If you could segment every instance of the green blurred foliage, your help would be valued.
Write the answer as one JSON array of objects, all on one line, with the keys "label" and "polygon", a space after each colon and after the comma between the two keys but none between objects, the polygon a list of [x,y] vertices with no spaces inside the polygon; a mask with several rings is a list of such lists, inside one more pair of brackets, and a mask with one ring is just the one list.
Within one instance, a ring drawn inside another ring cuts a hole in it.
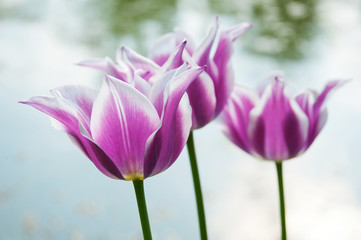
[{"label": "green blurred foliage", "polygon": [[259,54],[269,56],[281,60],[297,60],[302,58],[306,55],[308,44],[315,32],[317,24],[317,18],[316,11],[319,0],[261,0],[243,1],[227,0],[221,1],[213,0],[209,0],[212,11],[219,11],[223,13],[234,15],[238,18],[245,19],[245,15],[250,18],[247,20],[253,22],[253,28],[245,36],[246,42],[246,48],[252,52]]},{"label": "green blurred foliage", "polygon": [[109,0],[105,1],[101,0],[89,0],[81,7],[86,11],[82,13],[86,27],[84,39],[90,44],[94,46],[104,45],[104,42],[115,41],[121,37],[125,36],[133,38],[136,44],[139,49],[144,49],[144,34],[149,26],[144,23],[153,22],[152,28],[157,29],[163,33],[172,30],[175,24],[173,21],[176,10],[176,0],[162,1],[164,0]]}]

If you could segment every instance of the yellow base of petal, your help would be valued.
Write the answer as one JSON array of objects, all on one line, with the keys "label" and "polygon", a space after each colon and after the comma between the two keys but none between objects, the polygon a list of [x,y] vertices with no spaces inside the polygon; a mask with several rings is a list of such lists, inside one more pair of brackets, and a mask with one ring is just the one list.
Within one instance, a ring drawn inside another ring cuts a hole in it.
[{"label": "yellow base of petal", "polygon": [[144,178],[143,174],[139,173],[133,173],[135,174],[123,175],[123,176],[125,180],[130,181],[139,180],[143,180]]}]

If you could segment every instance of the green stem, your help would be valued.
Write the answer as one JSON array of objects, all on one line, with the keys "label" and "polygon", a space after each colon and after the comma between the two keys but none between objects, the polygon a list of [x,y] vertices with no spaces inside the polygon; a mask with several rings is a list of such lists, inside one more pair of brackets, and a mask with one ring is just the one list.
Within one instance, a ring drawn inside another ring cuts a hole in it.
[{"label": "green stem", "polygon": [[279,190],[280,208],[281,226],[282,236],[282,240],[287,240],[286,227],[285,207],[284,195],[283,180],[282,166],[282,162],[276,162],[276,164],[278,179]]},{"label": "green stem", "polygon": [[144,240],[152,240],[151,230],[150,227],[149,220],[146,203],[145,198],[143,182],[143,180],[134,180],[133,183],[135,191],[138,207],[141,224],[143,233]]},{"label": "green stem", "polygon": [[193,180],[197,206],[198,214],[199,226],[200,230],[201,240],[208,240],[207,235],[206,222],[204,209],[203,200],[200,181],[198,169],[196,156],[193,138],[193,133],[191,130],[189,137],[187,141],[187,146],[190,162]]}]

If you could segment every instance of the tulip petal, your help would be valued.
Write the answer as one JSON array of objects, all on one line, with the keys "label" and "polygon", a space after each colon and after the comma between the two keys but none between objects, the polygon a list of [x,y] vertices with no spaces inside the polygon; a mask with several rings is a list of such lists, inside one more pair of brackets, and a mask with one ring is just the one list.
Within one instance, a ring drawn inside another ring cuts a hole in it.
[{"label": "tulip petal", "polygon": [[117,61],[118,63],[122,63],[122,62],[129,66],[135,71],[140,68],[143,72],[140,76],[146,80],[147,80],[157,72],[160,68],[156,63],[149,59],[141,55],[130,49],[123,46],[117,51],[116,55]]},{"label": "tulip petal", "polygon": [[155,43],[151,49],[149,56],[154,62],[161,66],[166,62],[170,55],[172,50],[174,49],[176,45],[174,35],[173,33],[167,33],[159,38]]},{"label": "tulip petal", "polygon": [[178,45],[175,51],[171,54],[167,60],[162,66],[162,72],[171,71],[169,70],[174,69],[180,67],[184,62],[182,57],[183,53],[184,50],[187,43],[187,41],[183,41],[180,45]]},{"label": "tulip petal", "polygon": [[190,35],[179,28],[175,28],[173,31],[174,36],[176,45],[174,46],[177,46],[182,43],[182,42],[186,40],[187,42],[187,46],[186,44],[185,48],[190,55],[194,55],[193,54],[195,50],[195,44],[192,37]]},{"label": "tulip petal", "polygon": [[157,131],[152,134],[147,141],[145,158],[144,173],[145,178],[159,173],[165,170],[172,165],[179,155],[183,148],[187,140],[192,123],[191,118],[191,109],[184,94],[189,85],[195,80],[204,69],[205,68],[198,68],[185,71],[181,67],[174,75],[172,79],[168,81],[168,83],[164,92],[163,108],[162,112],[161,123]]},{"label": "tulip petal", "polygon": [[162,74],[157,74],[154,78],[154,84],[151,89],[149,93],[149,100],[150,100],[157,111],[160,118],[161,118],[163,110],[164,94],[167,85],[168,85],[169,81],[173,79],[176,72],[179,71],[183,72],[187,69],[187,65],[183,64],[180,68],[169,71]]},{"label": "tulip petal", "polygon": [[127,68],[123,65],[118,66],[108,57],[104,57],[106,58],[98,58],[86,60],[79,63],[78,64],[78,65],[92,68],[102,71],[106,74],[110,75],[123,81],[127,81]]},{"label": "tulip petal", "polygon": [[123,180],[124,178],[115,164],[105,153],[102,148],[97,145],[94,141],[78,134],[69,134],[70,139],[77,145],[81,148],[86,155],[101,172],[107,176],[111,178],[117,179],[121,179]]},{"label": "tulip petal", "polygon": [[144,79],[136,72],[134,74],[134,87],[138,90],[143,94],[146,96],[148,96],[151,90],[151,84]]},{"label": "tulip petal", "polygon": [[228,30],[221,32],[220,38],[213,60],[209,62],[209,65],[207,71],[210,75],[213,80],[217,102],[216,101],[215,117],[221,112],[229,97],[232,91],[234,83],[233,69],[230,63],[230,59],[233,51],[233,42],[240,36],[248,29],[253,25],[246,23],[242,23]]},{"label": "tulip petal", "polygon": [[107,75],[98,96],[94,103],[90,127],[93,139],[116,164],[125,179],[128,180],[143,179],[143,170],[145,145],[148,138],[158,127],[160,121],[157,113],[150,101],[142,94],[131,86]]},{"label": "tulip petal", "polygon": [[201,66],[207,65],[209,60],[209,56],[215,39],[219,26],[219,20],[217,16],[215,23],[211,26],[211,27],[206,37],[198,48],[194,53],[192,56],[195,60],[198,65]]},{"label": "tulip petal", "polygon": [[291,158],[295,156],[304,149],[308,133],[308,118],[293,98],[292,98],[285,92],[284,83],[280,81],[276,77],[272,84],[265,89],[262,95],[260,103],[250,112],[250,123],[248,131],[248,134],[255,152],[264,158],[275,160],[282,160]]},{"label": "tulip petal", "polygon": [[[187,90],[187,93],[189,98],[190,104],[193,110],[192,115],[193,122],[192,129],[197,129],[202,127],[211,121],[215,117],[214,113],[216,106],[216,101],[215,88],[212,80],[206,72],[202,72],[199,76],[195,81],[193,81]],[[198,66],[190,56],[185,51],[183,55],[185,61],[189,63],[193,67]]]},{"label": "tulip petal", "polygon": [[258,102],[258,97],[257,93],[245,87],[238,85],[236,85],[231,96],[228,103],[224,108],[221,117],[223,131],[229,138],[232,142],[245,151],[249,153],[252,153],[248,135],[247,131],[249,124],[249,116],[250,112]]},{"label": "tulip petal", "polygon": [[[83,153],[87,156],[102,173],[109,177],[117,179],[123,179],[123,177],[114,164],[104,152],[102,149],[80,134],[79,127],[82,124],[77,120],[76,116],[83,114],[76,111],[81,109],[85,112],[89,105],[89,103],[83,104],[82,107],[73,105],[69,97],[77,91],[82,92],[88,91],[88,89],[82,89],[75,86],[72,93],[67,93],[63,92],[64,96],[70,101],[64,101],[66,98],[52,97],[34,97],[25,102],[20,102],[32,106],[53,118],[53,124],[58,130],[62,130],[66,132],[75,145],[79,147]],[[66,89],[70,90],[71,87],[64,87],[59,90],[62,91]],[[85,102],[85,100],[77,99],[81,102]]]},{"label": "tulip petal", "polygon": [[323,91],[319,94],[314,103],[312,107],[312,118],[310,118],[310,124],[308,140],[308,144],[306,145],[310,146],[323,128],[326,122],[328,114],[327,113],[327,109],[325,108],[325,104],[328,97],[330,93],[341,86],[347,82],[348,81],[330,81],[325,87]]},{"label": "tulip petal", "polygon": [[50,116],[58,121],[68,129],[72,131],[76,132],[79,124],[76,116],[78,115],[77,111],[71,107],[71,105],[65,103],[60,99],[56,97],[33,97],[28,100],[20,102],[21,103],[29,105]]},{"label": "tulip petal", "polygon": [[160,37],[155,43],[151,49],[149,56],[156,63],[161,66],[166,62],[173,51],[175,50],[176,46],[179,46],[185,39],[188,43],[185,47],[189,54],[192,55],[194,51],[194,47],[193,40],[190,36],[181,30],[179,29],[175,29],[172,33],[168,33]]},{"label": "tulip petal", "polygon": [[87,130],[89,133],[90,120],[93,104],[93,102],[97,95],[97,92],[93,89],[81,86],[64,86],[58,88],[51,91],[51,94],[58,99],[60,99],[70,105],[76,110],[78,118]]}]

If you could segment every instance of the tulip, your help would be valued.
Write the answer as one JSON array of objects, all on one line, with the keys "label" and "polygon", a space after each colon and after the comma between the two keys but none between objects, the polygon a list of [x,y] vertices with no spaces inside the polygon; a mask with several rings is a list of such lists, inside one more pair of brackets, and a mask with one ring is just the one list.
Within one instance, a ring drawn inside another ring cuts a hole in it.
[{"label": "tulip", "polygon": [[[153,86],[144,85],[144,80],[139,75],[129,76],[121,76],[126,78],[120,80],[110,76],[106,76],[99,92],[85,87],[77,86],[69,86],[61,87],[51,91],[52,97],[33,97],[23,103],[33,107],[52,117],[56,128],[65,131],[73,141],[103,174],[114,179],[133,181],[136,193],[145,239],[151,239],[149,224],[144,198],[143,179],[157,174],[169,168],[177,158],[185,145],[192,125],[191,116],[191,109],[185,92],[188,86],[202,72],[203,68],[190,68],[185,64],[179,68],[152,76],[158,80]],[[144,89],[143,93],[134,86]]]},{"label": "tulip", "polygon": [[[170,68],[177,68],[185,62],[194,66],[198,65],[207,67],[197,80],[192,83],[187,90],[191,106],[193,110],[192,115],[193,122],[192,129],[197,129],[204,126],[220,114],[230,95],[234,85],[233,70],[230,61],[233,49],[232,43],[253,25],[246,23],[242,23],[220,33],[220,37],[218,42],[215,41],[219,26],[219,20],[217,17],[215,22],[211,27],[207,35],[201,44],[196,48],[194,45],[193,40],[189,35],[178,29],[159,38],[151,50],[149,58],[144,57],[129,49],[122,47],[117,51],[116,57],[117,63],[115,63],[109,58],[89,59],[78,64],[100,70],[114,77],[120,78],[126,74],[125,69],[129,66],[134,71],[141,70],[145,78],[151,85],[155,82],[149,81],[150,77],[159,71],[179,46],[185,47],[185,51],[176,56],[177,59]],[[211,49],[215,49],[215,54],[211,55]],[[187,44],[183,46],[186,38]]]},{"label": "tulip", "polygon": [[229,139],[240,148],[250,154],[266,160],[280,161],[293,158],[307,150],[325,125],[327,118],[327,110],[325,107],[325,101],[330,92],[335,88],[343,84],[340,80],[328,83],[322,93],[318,95],[313,91],[303,92],[296,96],[290,95],[284,83],[279,76],[275,76],[273,80],[264,90],[257,92],[242,86],[236,85],[230,99],[221,116],[222,124],[224,132]]},{"label": "tulip", "polygon": [[[221,112],[231,94],[234,85],[233,70],[230,61],[233,49],[232,43],[252,26],[248,23],[242,23],[220,33],[219,41],[215,41],[218,32],[219,24],[218,16],[204,40],[197,48],[194,44],[193,40],[188,34],[178,29],[159,38],[150,52],[150,59],[142,56],[131,50],[123,47],[117,51],[117,65],[110,58],[98,59],[93,59],[81,62],[79,65],[90,67],[103,71],[113,76],[122,76],[136,71],[140,71],[144,79],[151,85],[155,83],[151,76],[157,73],[163,67],[168,64],[167,69],[176,68],[186,62],[193,66],[207,66],[204,72],[200,74],[197,80],[193,81],[187,90],[187,92],[192,110],[192,130],[201,128],[218,116]],[[202,239],[207,239],[205,217],[200,183],[193,138],[193,133],[191,132],[187,144],[190,160],[195,190],[197,202],[197,206]],[[212,48],[216,52],[211,56]],[[184,39],[188,40],[185,46]],[[174,61],[168,61],[171,57]],[[175,48],[178,53],[174,54]]]},{"label": "tulip", "polygon": [[[188,43],[186,47],[186,51],[183,55],[183,60],[187,61],[190,57],[200,66],[207,65],[205,73],[201,74],[198,81],[193,82],[187,91],[193,111],[193,129],[197,129],[202,127],[219,115],[227,101],[232,91],[234,83],[233,70],[230,62],[233,49],[232,43],[252,26],[250,23],[242,23],[220,33],[219,42],[215,41],[219,26],[219,20],[217,17],[215,22],[211,27],[207,35],[201,44],[196,48],[192,38],[186,33],[176,28],[173,33],[169,33],[161,37],[155,44],[150,53],[150,58],[154,60],[157,64],[161,65],[166,61],[173,50],[183,39],[187,39]],[[214,55],[211,55],[212,48],[215,52]]]},{"label": "tulip", "polygon": [[282,161],[288,159],[294,158],[308,149],[324,126],[327,119],[327,110],[325,106],[326,99],[332,90],[342,85],[344,81],[337,81],[329,82],[319,95],[314,91],[309,91],[303,92],[297,95],[291,95],[285,85],[280,76],[273,76],[270,83],[266,87],[260,91],[254,91],[248,88],[238,85],[236,85],[228,102],[221,115],[221,121],[224,133],[233,143],[246,152],[258,158],[275,161],[277,168],[279,187],[282,228],[283,239],[286,239],[286,232],[284,202],[282,167]]}]

